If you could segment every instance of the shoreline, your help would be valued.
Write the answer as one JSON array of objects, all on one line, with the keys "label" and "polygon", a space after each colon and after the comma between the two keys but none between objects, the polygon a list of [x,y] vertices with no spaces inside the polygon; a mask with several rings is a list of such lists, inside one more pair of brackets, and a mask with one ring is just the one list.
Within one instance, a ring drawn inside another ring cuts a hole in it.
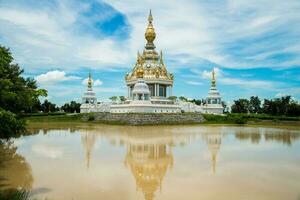
[{"label": "shoreline", "polygon": [[[27,124],[46,123],[69,123],[92,124],[118,125],[127,126],[157,126],[170,125],[174,126],[179,125],[205,125],[218,126],[222,125],[231,126],[253,126],[257,127],[261,126],[268,127],[268,126],[275,127],[300,128],[300,120],[279,120],[278,121],[279,117],[274,119],[262,119],[256,118],[242,117],[245,115],[227,116],[221,116],[205,114],[195,113],[168,114],[149,114],[133,113],[125,114],[91,113],[87,114],[86,113],[82,114],[60,115],[35,116],[25,117]],[[153,118],[149,120],[149,116]]]}]

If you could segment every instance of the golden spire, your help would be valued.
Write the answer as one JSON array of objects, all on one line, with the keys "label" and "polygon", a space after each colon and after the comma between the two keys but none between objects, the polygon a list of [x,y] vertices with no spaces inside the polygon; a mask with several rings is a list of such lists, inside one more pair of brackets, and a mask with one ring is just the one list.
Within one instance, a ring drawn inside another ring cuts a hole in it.
[{"label": "golden spire", "polygon": [[150,8],[150,12],[148,18],[149,23],[152,23],[153,19],[151,10]]},{"label": "golden spire", "polygon": [[162,49],[160,52],[160,64],[163,65],[164,65],[163,58]]},{"label": "golden spire", "polygon": [[216,87],[216,83],[215,74],[214,67],[212,73],[211,87]]},{"label": "golden spire", "polygon": [[88,83],[88,88],[92,88],[92,83],[91,72],[89,72]]},{"label": "golden spire", "polygon": [[152,47],[154,46],[153,42],[156,36],[156,34],[154,28],[152,24],[153,19],[151,9],[148,17],[148,26],[145,33],[145,37],[147,41],[147,45]]}]

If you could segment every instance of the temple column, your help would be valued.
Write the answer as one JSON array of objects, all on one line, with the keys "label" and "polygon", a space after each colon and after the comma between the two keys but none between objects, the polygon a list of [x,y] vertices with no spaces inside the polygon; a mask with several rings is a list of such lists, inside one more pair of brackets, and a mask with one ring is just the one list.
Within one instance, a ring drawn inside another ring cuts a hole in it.
[{"label": "temple column", "polygon": [[154,84],[154,96],[156,96],[156,84]]},{"label": "temple column", "polygon": [[170,86],[170,96],[173,96],[172,90],[173,86]]},{"label": "temple column", "polygon": [[130,88],[131,87],[127,86],[128,92],[128,100],[130,97]]},{"label": "temple column", "polygon": [[157,96],[160,96],[159,91],[159,84],[157,84]]}]

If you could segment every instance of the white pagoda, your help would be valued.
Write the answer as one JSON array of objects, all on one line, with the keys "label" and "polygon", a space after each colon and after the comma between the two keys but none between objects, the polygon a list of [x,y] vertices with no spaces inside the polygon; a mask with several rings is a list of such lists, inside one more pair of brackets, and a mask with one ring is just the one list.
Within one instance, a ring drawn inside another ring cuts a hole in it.
[{"label": "white pagoda", "polygon": [[127,73],[125,76],[125,80],[127,88],[127,99],[123,102],[97,102],[96,96],[92,89],[92,83],[91,74],[89,74],[88,87],[82,98],[81,112],[85,113],[94,112],[126,113],[170,113],[191,112],[195,112],[219,114],[223,114],[223,107],[221,101],[221,96],[216,87],[215,73],[213,69],[212,74],[211,88],[205,102],[201,105],[197,105],[191,102],[175,101],[168,98],[174,94],[172,94],[174,79],[173,74],[168,72],[165,63],[164,63],[162,51],[158,53],[154,44],[154,41],[156,37],[151,10],[148,19],[148,25],[145,34],[146,44],[142,53],[138,52],[136,62],[131,72]]},{"label": "white pagoda", "polygon": [[93,82],[91,77],[91,73],[89,73],[87,88],[87,89],[84,93],[83,97],[82,98],[82,103],[80,107],[80,112],[83,113],[96,112],[98,111],[97,106],[97,100],[95,92],[93,90],[92,86]]},{"label": "white pagoda", "polygon": [[132,72],[125,74],[125,81],[128,89],[127,100],[124,104],[115,104],[110,106],[110,112],[115,113],[145,112],[150,113],[176,113],[181,112],[180,106],[167,97],[172,96],[173,78],[173,74],[168,72],[164,63],[163,58],[162,51],[158,54],[155,48],[156,48],[153,42],[156,36],[156,34],[153,25],[153,18],[150,10],[150,13],[148,19],[148,25],[145,34],[145,38],[147,42],[144,49],[142,55],[138,52],[137,56],[137,60]]},{"label": "white pagoda", "polygon": [[224,109],[224,108],[221,101],[221,96],[216,87],[216,83],[215,72],[213,68],[212,74],[211,87],[207,97],[206,98],[204,105],[202,106],[203,110],[204,113],[221,114],[223,113]]}]

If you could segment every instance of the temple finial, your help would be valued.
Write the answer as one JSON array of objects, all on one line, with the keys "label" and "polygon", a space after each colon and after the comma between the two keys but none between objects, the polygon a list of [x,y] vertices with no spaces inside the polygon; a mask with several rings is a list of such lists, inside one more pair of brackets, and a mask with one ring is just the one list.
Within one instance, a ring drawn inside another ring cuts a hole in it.
[{"label": "temple finial", "polygon": [[149,22],[145,33],[145,37],[147,41],[147,43],[146,47],[149,48],[154,49],[155,47],[153,43],[154,40],[156,36],[156,34],[152,23],[153,19],[151,9],[148,17],[148,22]]},{"label": "temple finial", "polygon": [[211,85],[212,87],[216,87],[216,83],[215,74],[215,69],[213,68],[212,72],[212,76]]},{"label": "temple finial", "polygon": [[150,12],[148,18],[149,23],[152,23],[153,19],[151,10],[150,8]]},{"label": "temple finial", "polygon": [[88,83],[88,88],[92,88],[92,83],[91,72],[89,72]]}]

